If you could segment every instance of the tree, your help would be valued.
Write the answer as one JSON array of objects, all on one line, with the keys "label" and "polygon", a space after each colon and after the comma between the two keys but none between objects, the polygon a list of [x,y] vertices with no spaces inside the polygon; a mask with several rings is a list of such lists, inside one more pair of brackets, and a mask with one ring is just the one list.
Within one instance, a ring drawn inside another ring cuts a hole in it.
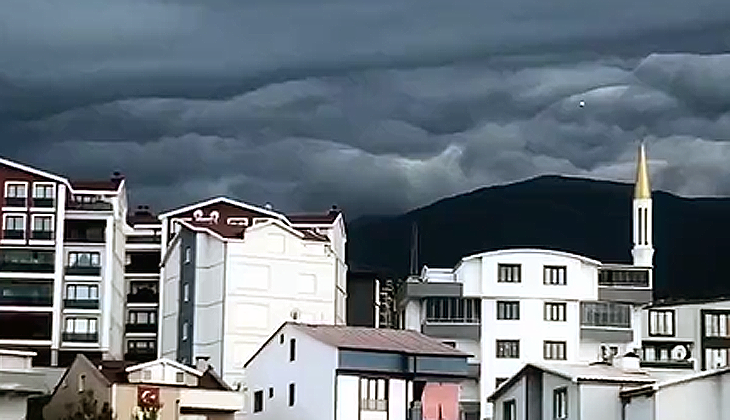
[{"label": "tree", "polygon": [[99,401],[95,398],[93,389],[82,392],[78,402],[66,404],[66,407],[69,413],[61,420],[113,420],[113,415],[112,410],[108,402],[104,402],[101,408],[99,410]]}]

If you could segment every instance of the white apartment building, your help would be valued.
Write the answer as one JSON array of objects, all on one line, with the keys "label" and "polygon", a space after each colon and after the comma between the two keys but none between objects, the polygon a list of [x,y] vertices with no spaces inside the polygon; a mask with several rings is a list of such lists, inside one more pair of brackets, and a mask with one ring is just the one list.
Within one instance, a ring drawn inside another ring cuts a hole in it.
[{"label": "white apartment building", "polygon": [[240,388],[244,382],[244,364],[283,321],[292,320],[311,323],[345,324],[346,278],[345,251],[346,235],[342,214],[334,208],[329,213],[320,215],[285,215],[268,208],[262,208],[221,197],[161,214],[163,240],[160,291],[161,297],[159,355],[188,364],[193,363],[196,357],[209,357],[211,363],[234,388]]},{"label": "white apartment building", "polygon": [[646,307],[642,312],[643,335],[642,340],[642,366],[649,368],[689,369],[699,371],[730,367],[730,299],[708,299],[679,302],[656,302]]},{"label": "white apartment building", "polygon": [[2,232],[0,244],[0,346],[10,349],[30,350],[36,353],[34,360],[35,366],[68,365],[80,351],[93,360],[122,357],[122,342],[124,323],[124,248],[126,229],[127,199],[124,179],[118,172],[108,181],[77,182],[6,159],[0,159],[0,179],[3,195],[1,212]]},{"label": "white apartment building", "polygon": [[420,276],[406,280],[399,292],[399,315],[401,328],[414,329],[441,339],[457,348],[475,356],[469,360],[472,366],[472,379],[463,383],[461,393],[462,409],[466,419],[492,418],[492,407],[486,400],[499,384],[516,373],[527,362],[565,363],[596,360],[600,352],[607,356],[640,350],[642,333],[641,307],[652,301],[652,206],[645,152],[642,144],[639,150],[633,212],[633,265],[606,264],[581,256],[547,249],[510,249],[487,252],[465,257],[452,269],[435,269],[424,267]]}]

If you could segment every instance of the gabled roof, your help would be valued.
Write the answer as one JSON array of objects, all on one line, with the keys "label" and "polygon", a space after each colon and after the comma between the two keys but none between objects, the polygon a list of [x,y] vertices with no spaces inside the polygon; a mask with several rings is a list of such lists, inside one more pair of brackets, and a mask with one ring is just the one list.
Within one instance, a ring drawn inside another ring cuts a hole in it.
[{"label": "gabled roof", "polygon": [[100,372],[100,370],[82,353],[77,353],[75,358],[71,365],[66,369],[54,388],[52,395],[56,393],[59,387],[63,384],[65,379],[68,375],[72,368],[77,365],[81,364],[85,371],[97,376],[97,378],[107,386],[110,386],[113,381],[110,381],[108,377]]},{"label": "gabled roof", "polygon": [[622,384],[651,384],[657,381],[657,378],[644,371],[626,371],[618,367],[604,364],[587,364],[557,363],[546,365],[531,363],[527,363],[518,372],[503,383],[488,397],[488,402],[493,402],[516,383],[520,378],[524,376],[530,371],[539,371],[555,375],[576,383],[585,382],[596,382]]},{"label": "gabled roof", "polygon": [[725,374],[730,372],[730,367],[726,367],[721,369],[716,369],[687,374],[682,376],[657,383],[649,384],[624,390],[620,394],[621,397],[627,397],[650,394],[664,388],[685,383],[692,381]]},{"label": "gabled roof", "polygon": [[203,376],[204,373],[190,367],[175,361],[164,358],[159,359],[127,367],[124,371],[128,373],[159,365],[170,366],[174,368],[191,374],[199,377]]},{"label": "gabled roof", "polygon": [[69,182],[66,178],[44,171],[16,162],[0,157],[0,165],[4,165],[9,166],[22,171],[30,173],[35,175],[53,180],[71,186]]},{"label": "gabled roof", "polygon": [[357,350],[390,353],[397,353],[418,356],[470,357],[470,355],[445,344],[440,341],[413,330],[402,330],[322,324],[307,324],[288,321],[282,324],[257,351],[244,366],[248,366],[265,347],[285,328],[289,327],[306,334],[316,340],[341,350]]},{"label": "gabled roof", "polygon": [[602,263],[596,260],[583,256],[563,251],[544,248],[508,248],[504,249],[483,252],[467,256],[462,258],[457,266],[463,262],[481,257],[484,257],[513,254],[545,254],[559,257],[575,259],[587,264],[601,267]]},{"label": "gabled roof", "polygon": [[220,196],[196,203],[180,208],[161,213],[158,217],[160,219],[168,218],[197,208],[206,206],[217,203],[222,202],[248,210],[256,212],[280,219],[288,224],[289,222],[287,218],[283,214],[235,200],[226,197]]}]

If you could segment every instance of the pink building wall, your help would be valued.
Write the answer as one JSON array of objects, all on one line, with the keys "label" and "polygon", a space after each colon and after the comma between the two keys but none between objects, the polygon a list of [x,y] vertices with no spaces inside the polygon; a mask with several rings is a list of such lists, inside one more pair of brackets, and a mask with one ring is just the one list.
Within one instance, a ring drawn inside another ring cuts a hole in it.
[{"label": "pink building wall", "polygon": [[459,384],[451,383],[428,383],[425,387],[421,398],[422,404],[423,420],[459,420]]}]

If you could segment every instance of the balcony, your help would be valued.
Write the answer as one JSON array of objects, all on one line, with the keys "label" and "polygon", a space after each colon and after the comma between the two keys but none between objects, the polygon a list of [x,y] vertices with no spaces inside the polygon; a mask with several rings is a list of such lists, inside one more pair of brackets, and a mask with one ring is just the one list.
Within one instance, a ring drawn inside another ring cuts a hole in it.
[{"label": "balcony", "polygon": [[142,363],[154,360],[157,358],[157,351],[154,349],[135,349],[127,352],[124,356],[124,360],[138,363]]},{"label": "balcony", "polygon": [[69,210],[74,210],[97,211],[112,211],[113,207],[112,203],[101,201],[82,202],[78,201],[68,201],[66,207]]},{"label": "balcony", "polygon": [[645,368],[668,369],[694,369],[694,360],[642,360],[640,363],[640,367]]},{"label": "balcony", "polygon": [[47,231],[33,230],[31,233],[31,239],[38,240],[53,240],[54,238],[54,232],[52,231]]},{"label": "balcony", "polygon": [[127,323],[125,329],[125,333],[157,333],[158,329],[158,324],[141,324]]},{"label": "balcony", "polygon": [[161,244],[161,236],[145,235],[147,236],[128,236],[126,240],[128,244]]},{"label": "balcony", "polygon": [[149,289],[141,289],[135,293],[131,293],[127,294],[127,303],[159,303],[159,294]]},{"label": "balcony", "polygon": [[[52,258],[46,262],[44,258],[36,259],[9,258],[6,254],[5,259],[0,260],[0,272],[17,272],[40,273],[54,273],[54,263]],[[54,252],[50,252],[51,258]]]},{"label": "balcony", "polygon": [[64,332],[62,335],[62,340],[65,342],[76,342],[93,343],[98,342],[98,333],[80,333]]},{"label": "balcony", "polygon": [[26,207],[27,203],[27,199],[23,197],[5,197],[5,206],[8,207]]},{"label": "balcony", "polygon": [[649,270],[643,270],[611,269],[602,269],[599,273],[599,286],[622,287],[640,287],[649,288]]},{"label": "balcony", "polygon": [[100,276],[101,271],[101,267],[97,266],[67,266],[65,269],[65,273],[68,275],[91,276]]},{"label": "balcony", "polygon": [[25,232],[22,230],[4,230],[3,233],[3,238],[6,239],[21,239],[19,240],[25,239]]},{"label": "balcony", "polygon": [[99,309],[99,299],[64,299],[64,308],[75,309]]},{"label": "balcony", "polygon": [[44,208],[50,208],[54,207],[56,201],[52,198],[33,198],[33,207]]},{"label": "balcony", "polygon": [[52,282],[35,282],[31,280],[4,280],[0,282],[0,305],[17,306],[53,306],[53,287]]}]

